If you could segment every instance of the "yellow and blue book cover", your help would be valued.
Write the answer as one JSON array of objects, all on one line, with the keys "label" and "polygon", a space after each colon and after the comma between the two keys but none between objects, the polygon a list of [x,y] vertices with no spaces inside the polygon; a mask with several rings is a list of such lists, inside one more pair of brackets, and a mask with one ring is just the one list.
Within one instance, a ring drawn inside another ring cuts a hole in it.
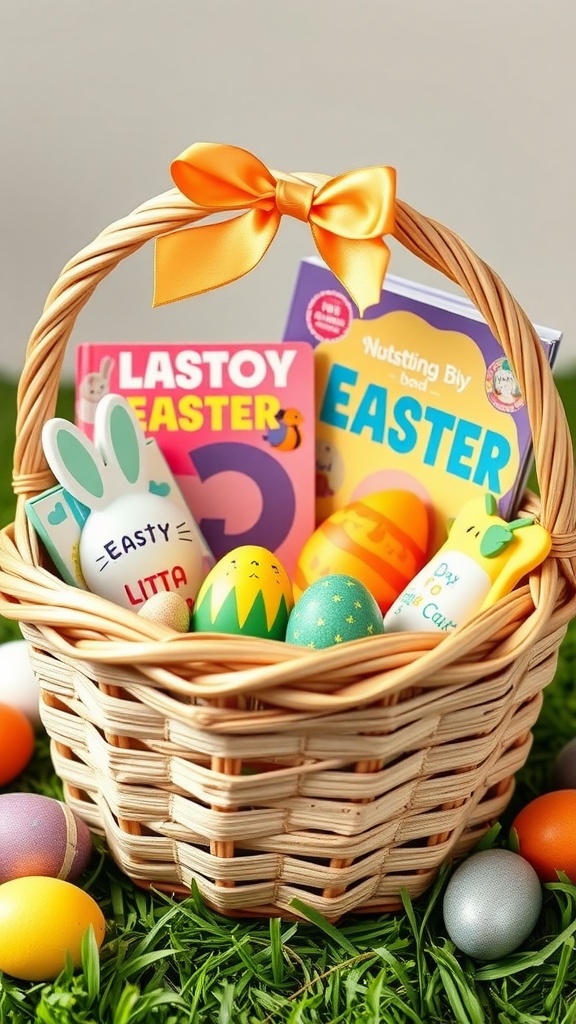
[{"label": "yellow and blue book cover", "polygon": [[[306,341],[314,348],[316,420],[316,518],[319,523],[336,510],[370,493],[400,488],[416,493],[428,506],[436,547],[445,540],[447,524],[468,501],[489,491],[496,496],[501,517],[513,516],[531,464],[532,440],[524,400],[510,362],[479,312],[467,299],[388,274],[380,303],[367,310],[363,319],[332,272],[317,258],[302,260],[284,334],[284,341]],[[559,331],[536,327],[548,361],[553,364],[561,337]]]}]

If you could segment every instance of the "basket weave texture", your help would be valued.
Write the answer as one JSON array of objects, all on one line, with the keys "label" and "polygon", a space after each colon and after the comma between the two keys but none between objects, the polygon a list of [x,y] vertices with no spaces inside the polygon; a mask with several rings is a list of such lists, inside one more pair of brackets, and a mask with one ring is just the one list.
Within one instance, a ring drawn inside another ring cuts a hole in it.
[{"label": "basket weave texture", "polygon": [[[453,232],[396,200],[395,238],[417,256],[461,286],[482,313],[515,368],[531,422],[540,498],[526,493],[523,510],[536,515],[553,536],[551,555],[515,591],[450,635],[402,633],[373,637],[316,652],[279,642],[211,634],[177,634],[87,592],[67,586],[50,571],[25,515],[24,502],[55,483],[42,454],[41,429],[55,412],[63,355],[77,316],[102,279],[122,260],[161,233],[191,224],[210,214],[173,189],[151,200],[105,230],[63,268],[29,342],[19,388],[14,463],[15,521],[0,533],[0,614],[20,622],[40,685],[42,715],[67,803],[106,841],[117,864],[134,882],[185,895],[194,879],[208,904],[225,914],[299,916],[292,900],[300,900],[333,920],[350,911],[377,912],[398,908],[403,888],[416,898],[428,888],[443,861],[466,854],[507,805],[516,774],[527,758],[544,688],[554,675],[559,646],[576,608],[576,506],[573,451],[563,408],[538,339],[528,319],[499,278]],[[301,174],[298,179],[321,185],[325,176]]]}]

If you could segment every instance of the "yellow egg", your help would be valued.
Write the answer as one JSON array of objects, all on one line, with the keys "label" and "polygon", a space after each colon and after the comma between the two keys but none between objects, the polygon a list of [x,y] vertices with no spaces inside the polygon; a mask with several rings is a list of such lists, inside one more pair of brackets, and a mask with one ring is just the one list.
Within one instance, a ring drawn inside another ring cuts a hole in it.
[{"label": "yellow egg", "polygon": [[204,581],[198,593],[192,615],[193,630],[246,635],[284,640],[288,618],[294,602],[291,582],[285,569],[273,553],[264,547],[253,545],[243,545],[234,549],[221,558],[212,569]]},{"label": "yellow egg", "polygon": [[105,918],[98,905],[90,895],[74,884],[48,876],[26,876],[17,878],[0,885],[0,971],[25,981],[42,981],[54,979],[65,967],[67,954],[75,967],[81,966],[81,942],[84,934],[92,924],[98,948],[102,943],[105,932]]}]

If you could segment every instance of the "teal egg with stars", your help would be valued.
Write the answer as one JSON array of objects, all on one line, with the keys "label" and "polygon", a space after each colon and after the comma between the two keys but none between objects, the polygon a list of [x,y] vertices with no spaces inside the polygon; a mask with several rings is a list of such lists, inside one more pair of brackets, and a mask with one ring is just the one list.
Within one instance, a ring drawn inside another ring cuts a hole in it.
[{"label": "teal egg with stars", "polygon": [[289,616],[286,634],[286,642],[313,649],[321,649],[361,638],[384,633],[383,615],[374,597],[363,583],[351,576],[343,574],[330,574],[318,579],[306,588],[295,604]]}]

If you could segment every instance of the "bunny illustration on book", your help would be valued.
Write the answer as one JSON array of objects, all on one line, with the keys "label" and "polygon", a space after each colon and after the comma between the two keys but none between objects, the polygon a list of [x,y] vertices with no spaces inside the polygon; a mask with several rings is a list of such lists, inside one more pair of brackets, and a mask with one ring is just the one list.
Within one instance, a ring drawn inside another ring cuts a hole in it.
[{"label": "bunny illustration on book", "polygon": [[81,570],[89,590],[118,604],[136,610],[150,597],[159,592],[176,591],[187,600],[191,609],[203,577],[203,556],[198,528],[191,514],[169,498],[169,487],[150,481],[147,465],[146,439],[133,410],[123,397],[111,393],[99,401],[95,419],[93,444],[75,425],[64,419],[54,417],[43,428],[42,441],[46,459],[57,480],[73,497],[91,510],[80,535],[79,555]]},{"label": "bunny illustration on book", "polygon": [[551,548],[551,534],[531,518],[520,518],[508,523],[498,516],[497,501],[491,493],[468,502],[454,520],[445,543],[398,597],[386,614],[384,620],[385,632],[406,631],[452,631],[476,613],[485,609],[510,592],[520,579],[544,560]]},{"label": "bunny illustration on book", "polygon": [[80,383],[77,407],[77,420],[88,425],[93,425],[95,421],[96,411],[99,401],[110,391],[110,377],[114,362],[110,356],[104,356],[101,361],[99,369],[88,373],[83,377]]}]

